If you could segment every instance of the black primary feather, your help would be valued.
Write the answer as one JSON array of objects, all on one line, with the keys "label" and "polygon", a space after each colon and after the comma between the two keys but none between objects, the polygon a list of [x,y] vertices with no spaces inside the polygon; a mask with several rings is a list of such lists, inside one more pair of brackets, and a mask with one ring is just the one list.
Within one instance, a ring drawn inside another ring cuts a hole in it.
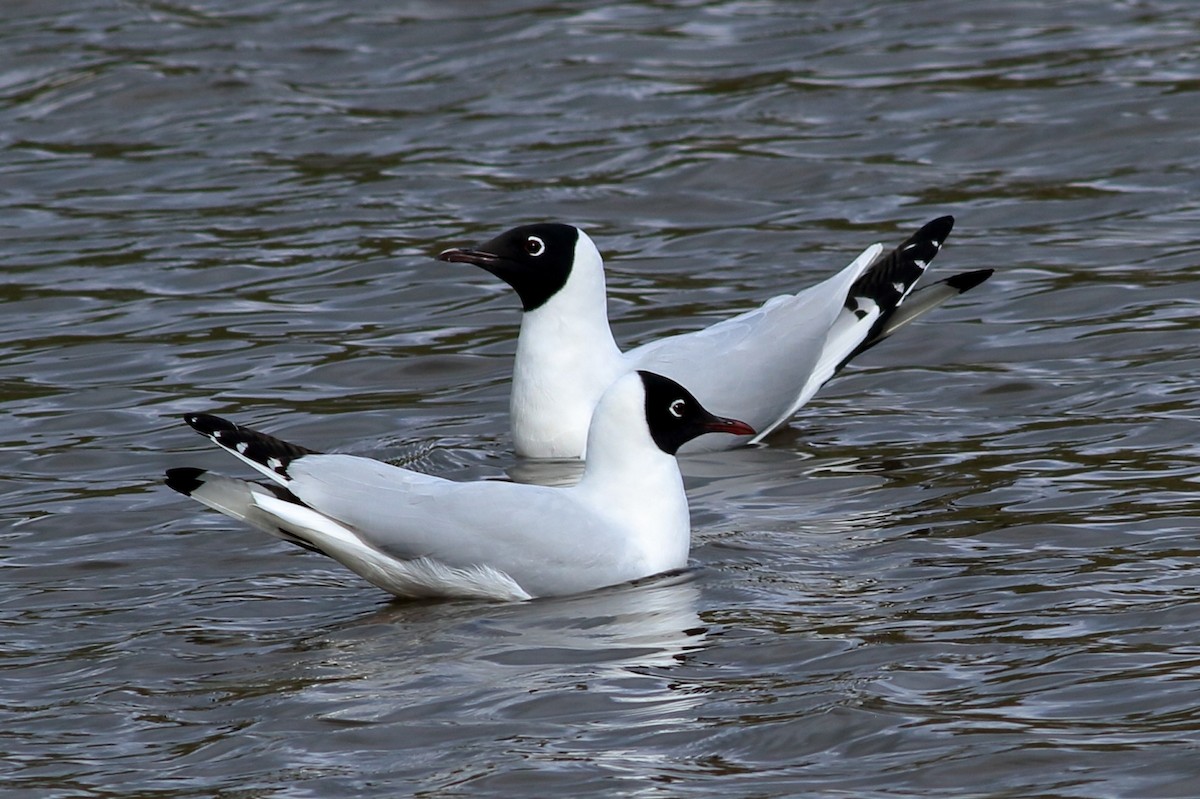
[{"label": "black primary feather", "polygon": [[930,262],[939,252],[954,224],[953,216],[944,216],[929,222],[893,251],[877,259],[852,286],[845,301],[845,307],[861,319],[869,312],[871,303],[878,306],[880,314],[863,340],[838,366],[835,373],[841,370],[850,360],[888,337],[899,328],[955,295],[963,293],[986,281],[993,273],[993,269],[983,269],[957,274],[925,288],[913,290],[913,286],[922,275]]},{"label": "black primary feather", "polygon": [[282,475],[287,477],[287,467],[293,461],[308,454],[318,454],[315,450],[311,450],[238,425],[220,417],[202,413],[185,415],[184,419],[193,429],[209,438],[219,446]]},{"label": "black primary feather", "polygon": [[977,286],[992,276],[995,270],[988,268],[957,274],[952,276],[944,281],[947,285],[961,293],[965,292]]},{"label": "black primary feather", "polygon": [[863,275],[858,278],[849,290],[845,303],[847,309],[856,312],[869,300],[879,307],[881,315],[875,326],[881,328],[888,315],[898,306],[924,272],[928,265],[938,253],[953,227],[954,220],[953,216],[944,216],[929,222],[896,248],[872,264]]},{"label": "black primary feather", "polygon": [[170,488],[186,496],[190,496],[196,490],[204,484],[202,477],[207,470],[193,467],[179,467],[166,470],[165,484]]}]

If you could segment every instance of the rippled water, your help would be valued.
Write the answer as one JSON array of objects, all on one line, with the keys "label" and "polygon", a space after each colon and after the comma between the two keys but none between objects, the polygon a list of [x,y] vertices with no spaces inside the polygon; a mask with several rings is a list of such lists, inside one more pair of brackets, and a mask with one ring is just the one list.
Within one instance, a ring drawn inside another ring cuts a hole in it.
[{"label": "rippled water", "polygon": [[[1200,777],[1200,580],[1196,278],[1200,257],[1200,10],[1191,2],[962,3],[772,2],[607,3],[47,2],[0,4],[0,224],[3,228],[0,405],[4,459],[0,793],[6,796],[243,797],[375,795],[1193,797]],[[995,278],[860,359],[765,448],[685,459],[695,529],[693,573],[566,599],[513,605],[395,602],[329,562],[240,527],[162,488],[161,470],[184,463],[235,468],[177,421],[182,411],[217,410],[308,445],[401,459],[458,479],[526,474],[509,444],[505,408],[518,305],[490,276],[429,257],[520,222],[559,219],[584,224],[607,255],[617,338],[630,345],[818,280],[877,239],[890,243],[942,212],[959,218],[940,272],[996,267]]]}]

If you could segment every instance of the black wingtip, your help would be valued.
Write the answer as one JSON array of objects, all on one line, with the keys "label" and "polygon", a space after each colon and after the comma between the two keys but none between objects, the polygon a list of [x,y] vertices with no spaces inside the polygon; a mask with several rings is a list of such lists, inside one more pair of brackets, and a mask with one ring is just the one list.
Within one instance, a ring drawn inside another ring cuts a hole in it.
[{"label": "black wingtip", "polygon": [[246,460],[253,462],[280,475],[287,476],[287,466],[293,461],[308,454],[318,454],[314,451],[237,424],[217,416],[204,413],[190,413],[183,416],[184,421],[195,430],[223,448]]},{"label": "black wingtip", "polygon": [[981,284],[993,275],[994,270],[989,268],[987,269],[977,270],[954,275],[944,281],[947,285],[961,293],[965,292]]},{"label": "black wingtip", "polygon": [[933,233],[940,233],[943,240],[952,230],[956,219],[951,215],[944,215],[928,222],[921,230]]},{"label": "black wingtip", "polygon": [[164,483],[170,488],[188,497],[205,482],[201,477],[207,472],[203,469],[192,467],[179,467],[166,470]]},{"label": "black wingtip", "polygon": [[947,215],[929,221],[893,250],[876,258],[850,288],[845,299],[845,307],[862,318],[868,313],[871,303],[879,309],[880,330],[886,319],[911,291],[930,263],[937,255],[951,232],[955,217]]},{"label": "black wingtip", "polygon": [[912,235],[906,244],[916,241],[932,241],[936,248],[940,248],[949,236],[953,228],[955,220],[950,214],[932,220],[928,222]]},{"label": "black wingtip", "polygon": [[183,418],[186,423],[198,432],[204,435],[211,436],[218,431],[225,430],[237,430],[237,425],[223,418],[207,413],[184,414]]}]

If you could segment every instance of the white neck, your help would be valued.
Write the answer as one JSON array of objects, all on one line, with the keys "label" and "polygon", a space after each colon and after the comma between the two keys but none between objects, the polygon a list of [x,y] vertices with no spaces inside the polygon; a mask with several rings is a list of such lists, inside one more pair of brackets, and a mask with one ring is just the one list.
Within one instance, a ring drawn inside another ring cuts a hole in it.
[{"label": "white neck", "polygon": [[640,377],[631,373],[613,385],[603,398],[595,413],[588,436],[588,454],[582,478],[574,490],[599,513],[608,517],[627,531],[634,549],[640,551],[648,574],[686,566],[690,544],[690,517],[682,479],[675,457],[661,450],[651,436],[645,420],[644,397]]},{"label": "white neck", "polygon": [[608,323],[603,263],[592,241],[580,230],[572,271],[565,285],[541,307],[523,314],[515,359],[510,411],[515,449],[520,456],[540,458],[579,458],[585,455],[588,429],[594,408],[605,390],[626,368]]}]

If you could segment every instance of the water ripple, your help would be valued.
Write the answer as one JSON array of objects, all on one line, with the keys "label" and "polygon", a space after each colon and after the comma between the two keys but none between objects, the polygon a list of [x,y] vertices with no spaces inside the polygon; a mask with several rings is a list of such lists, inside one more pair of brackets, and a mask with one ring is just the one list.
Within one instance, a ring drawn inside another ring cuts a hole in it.
[{"label": "water ripple", "polygon": [[[0,11],[0,137],[4,246],[0,335],[4,516],[3,774],[7,792],[44,796],[536,795],[1093,796],[1182,797],[1194,795],[1198,606],[1195,304],[1197,13],[1183,0],[1070,4],[692,2],[407,4],[372,7],[267,0],[251,3],[18,4]],[[524,604],[394,603],[329,562],[270,541],[178,499],[158,484],[162,469],[185,462],[233,468],[177,421],[183,411],[216,410],[315,447],[372,455],[459,479],[574,479],[513,460],[505,410],[518,304],[487,275],[431,260],[442,247],[475,241],[517,222],[554,218],[586,224],[607,256],[615,331],[631,345],[816,282],[876,240],[899,242],[913,226],[945,212],[959,221],[934,271],[996,267],[994,279],[859,359],[766,447],[684,460],[695,530],[692,573],[570,599]]]}]

